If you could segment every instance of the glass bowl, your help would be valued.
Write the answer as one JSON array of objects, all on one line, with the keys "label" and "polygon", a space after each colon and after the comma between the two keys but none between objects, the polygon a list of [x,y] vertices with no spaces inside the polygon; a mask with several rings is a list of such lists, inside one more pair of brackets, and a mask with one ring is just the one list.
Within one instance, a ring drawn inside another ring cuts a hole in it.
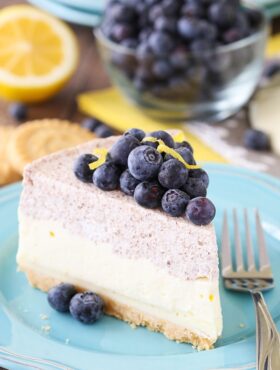
[{"label": "glass bowl", "polygon": [[[264,53],[267,36],[267,21],[262,13],[262,21],[258,31],[246,38],[228,45],[218,47],[212,50],[199,50],[194,53],[188,53],[182,61],[177,55],[178,66],[172,76],[154,79],[150,72],[151,66],[154,62],[152,55],[145,55],[145,58],[138,56],[135,50],[124,47],[107,39],[100,28],[95,30],[95,35],[101,55],[112,81],[125,97],[138,106],[144,113],[157,119],[173,121],[184,120],[203,120],[216,122],[227,118],[237,112],[249,100],[257,86],[262,72],[264,60]],[[175,55],[169,55],[170,61]]]}]

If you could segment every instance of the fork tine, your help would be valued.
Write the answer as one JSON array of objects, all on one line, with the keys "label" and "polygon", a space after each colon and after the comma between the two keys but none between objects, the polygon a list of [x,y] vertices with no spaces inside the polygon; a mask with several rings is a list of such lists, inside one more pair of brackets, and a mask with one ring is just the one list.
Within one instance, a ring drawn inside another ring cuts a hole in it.
[{"label": "fork tine", "polygon": [[244,269],[243,259],[242,252],[242,248],[239,230],[237,215],[237,213],[236,209],[233,209],[234,230],[235,241],[235,245],[236,263],[236,270],[237,272],[245,270]]},{"label": "fork tine", "polygon": [[223,220],[222,237],[222,254],[221,258],[222,262],[222,274],[225,275],[229,272],[232,272],[232,264],[231,251],[230,240],[228,224],[227,213],[225,209],[224,214]]},{"label": "fork tine", "polygon": [[254,258],[253,249],[252,239],[250,233],[250,228],[248,218],[248,214],[247,209],[244,209],[245,230],[246,236],[246,245],[247,255],[248,271],[252,271],[256,270],[255,262]]},{"label": "fork tine", "polygon": [[267,253],[265,240],[263,230],[261,223],[259,212],[258,210],[255,211],[256,223],[256,227],[258,243],[259,257],[259,269],[262,270],[267,269],[265,268],[270,268],[270,264],[269,259]]}]

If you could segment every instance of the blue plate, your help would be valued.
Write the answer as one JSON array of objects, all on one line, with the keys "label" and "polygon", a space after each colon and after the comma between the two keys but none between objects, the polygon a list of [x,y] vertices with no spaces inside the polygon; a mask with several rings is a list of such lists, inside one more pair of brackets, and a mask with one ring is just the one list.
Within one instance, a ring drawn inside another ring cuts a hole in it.
[{"label": "blue plate", "polygon": [[[205,370],[241,366],[255,361],[255,320],[252,302],[249,295],[226,292],[221,284],[221,295],[224,320],[224,331],[214,350],[202,352],[194,351],[190,345],[177,343],[167,340],[162,334],[150,332],[144,328],[132,330],[129,325],[110,317],[105,317],[93,326],[85,326],[75,321],[67,314],[60,314],[54,311],[47,305],[46,294],[30,287],[23,273],[17,272],[15,259],[17,248],[17,210],[21,186],[17,184],[4,188],[0,192],[0,340],[0,345],[15,352],[56,360],[75,369],[86,370],[196,370]],[[276,283],[276,288],[264,295],[275,321],[279,327],[280,307],[280,182],[271,177],[246,170],[224,165],[208,164],[206,168],[209,172],[211,180],[209,195],[216,205],[218,211],[214,222],[219,236],[221,229],[222,213],[225,208],[247,208],[253,211],[256,206],[260,209]],[[41,329],[47,325],[51,326],[48,333]],[[6,365],[10,370],[18,368]]]},{"label": "blue plate", "polygon": [[107,1],[108,0],[78,0],[80,1],[74,0],[50,0],[48,1],[52,1],[63,4],[67,6],[79,9],[83,11],[87,10],[101,14],[102,14],[105,8]]},{"label": "blue plate", "polygon": [[85,9],[83,10],[72,7],[69,7],[64,4],[55,1],[43,0],[27,0],[32,4],[64,20],[72,23],[77,24],[93,27],[98,26],[101,20],[100,14],[96,11],[90,11]]}]

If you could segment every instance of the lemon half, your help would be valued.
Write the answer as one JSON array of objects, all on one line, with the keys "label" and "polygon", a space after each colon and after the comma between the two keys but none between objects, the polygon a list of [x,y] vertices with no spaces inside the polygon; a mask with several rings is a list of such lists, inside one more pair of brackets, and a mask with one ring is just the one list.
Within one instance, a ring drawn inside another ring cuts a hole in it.
[{"label": "lemon half", "polygon": [[15,100],[25,102],[35,102],[44,100],[50,97],[60,90],[73,74],[77,66],[78,60],[78,47],[76,37],[68,26],[61,21],[44,12],[27,5],[16,5],[4,8],[0,12],[0,95],[10,100]]}]

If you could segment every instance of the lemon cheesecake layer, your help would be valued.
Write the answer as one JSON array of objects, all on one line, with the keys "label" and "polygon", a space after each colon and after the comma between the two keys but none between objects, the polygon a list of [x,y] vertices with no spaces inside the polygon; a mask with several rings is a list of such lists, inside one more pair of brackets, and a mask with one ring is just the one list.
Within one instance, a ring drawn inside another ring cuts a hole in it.
[{"label": "lemon cheesecake layer", "polygon": [[93,185],[82,183],[75,178],[72,169],[73,163],[78,154],[91,152],[95,147],[110,147],[116,138],[95,140],[84,145],[57,153],[36,161],[25,169],[24,188],[21,198],[19,210],[20,238],[17,260],[20,269],[26,272],[32,284],[44,290],[48,289],[56,282],[60,281],[72,283],[84,289],[94,290],[110,302],[107,308],[108,313],[137,325],[141,324],[162,332],[174,340],[189,342],[201,348],[210,348],[220,335],[222,326],[218,281],[218,262],[216,238],[213,224],[201,227],[192,224],[183,218],[173,218],[158,210],[149,210],[138,206],[131,197],[125,195],[119,191],[105,192],[100,190]]}]

